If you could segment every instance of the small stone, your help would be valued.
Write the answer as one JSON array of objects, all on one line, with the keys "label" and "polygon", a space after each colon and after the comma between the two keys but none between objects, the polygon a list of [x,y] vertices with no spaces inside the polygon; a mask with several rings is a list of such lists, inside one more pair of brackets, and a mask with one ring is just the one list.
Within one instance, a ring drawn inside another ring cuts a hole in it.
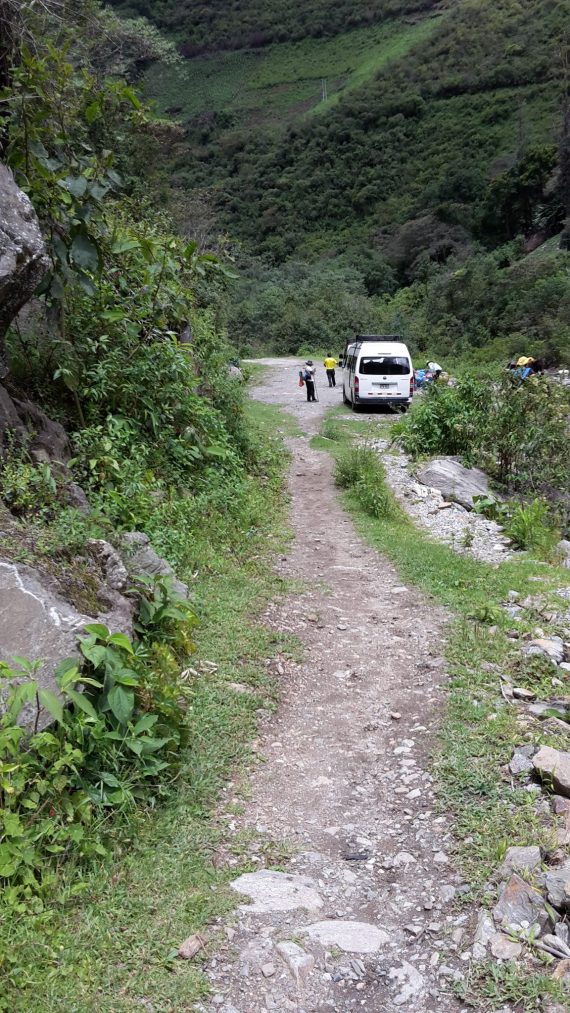
[{"label": "small stone", "polygon": [[536,693],[523,687],[513,687],[512,693],[515,699],[519,699],[525,701],[534,701],[536,698]]},{"label": "small stone", "polygon": [[547,639],[543,637],[538,637],[537,639],[531,640],[525,648],[524,652],[527,656],[542,655],[550,659],[553,663],[557,665],[564,661],[564,648],[561,638],[553,638]]},{"label": "small stone", "polygon": [[182,959],[190,960],[201,950],[206,946],[206,940],[201,934],[193,934],[182,943],[178,951],[178,956]]},{"label": "small stone", "polygon": [[272,963],[267,963],[262,965],[261,969],[262,975],[266,978],[272,977],[276,971],[275,965]]},{"label": "small stone", "polygon": [[516,750],[509,764],[510,773],[516,776],[525,773],[530,773],[533,769],[532,759],[521,752]]},{"label": "small stone", "polygon": [[393,720],[400,720],[401,718],[401,713],[397,712],[390,712],[390,718]]},{"label": "small stone", "polygon": [[472,950],[474,962],[480,962],[488,959],[488,948],[490,940],[496,931],[494,923],[488,912],[483,909],[480,913]]},{"label": "small stone", "polygon": [[570,796],[570,753],[560,751],[548,746],[542,746],[533,758],[533,767],[544,781],[565,796]]},{"label": "small stone", "polygon": [[545,884],[548,900],[553,907],[562,910],[570,909],[570,858],[557,868],[551,868],[547,873],[545,879]]},{"label": "small stone", "polygon": [[568,981],[570,982],[570,959],[564,959],[559,962],[553,974],[553,978],[557,980]]},{"label": "small stone", "polygon": [[416,924],[410,924],[405,926],[405,931],[416,938],[423,934],[423,929],[422,925]]},{"label": "small stone", "polygon": [[341,623],[337,624],[337,629],[340,631],[344,631],[348,629],[348,625],[346,624]]},{"label": "small stone", "polygon": [[318,621],[318,617],[315,613],[311,613],[306,616],[307,621],[313,623],[317,623]]},{"label": "small stone", "polygon": [[292,942],[277,943],[277,951],[282,957],[287,964],[298,985],[304,985],[315,965],[315,958],[312,953],[307,953],[303,948],[296,943]]},{"label": "small stone", "polygon": [[496,933],[491,937],[490,944],[490,948],[494,957],[499,960],[511,960],[520,956],[522,952],[522,945],[512,940],[502,933]]},{"label": "small stone", "polygon": [[301,908],[316,910],[322,906],[322,900],[315,888],[314,881],[306,877],[262,869],[257,872],[244,874],[232,882],[231,886],[235,891],[251,898],[254,903],[246,907],[248,911],[261,913],[279,911],[285,911]]},{"label": "small stone", "polygon": [[388,976],[389,979],[397,982],[400,987],[400,991],[392,1000],[395,1006],[403,1006],[419,995],[422,991],[424,987],[424,981],[423,977],[415,967],[406,961],[402,961],[401,967],[390,969]]},{"label": "small stone", "polygon": [[439,851],[434,854],[434,862],[441,865],[448,864],[449,860],[448,856],[442,851]]},{"label": "small stone", "polygon": [[538,846],[518,847],[508,847],[503,863],[498,871],[498,876],[503,879],[507,878],[514,872],[531,872],[541,865],[541,852]]},{"label": "small stone", "polygon": [[492,912],[498,925],[520,925],[525,921],[529,926],[538,921],[541,929],[548,923],[549,918],[543,897],[516,874],[512,874],[502,892]]}]

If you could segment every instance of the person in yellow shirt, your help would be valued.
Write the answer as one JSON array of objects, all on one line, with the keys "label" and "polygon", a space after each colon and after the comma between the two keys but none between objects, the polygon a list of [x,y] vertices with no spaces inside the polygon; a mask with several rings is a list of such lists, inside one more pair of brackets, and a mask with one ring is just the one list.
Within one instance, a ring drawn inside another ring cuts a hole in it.
[{"label": "person in yellow shirt", "polygon": [[329,352],[323,363],[326,371],[329,387],[336,387],[336,383],[335,370],[337,363],[337,361]]}]

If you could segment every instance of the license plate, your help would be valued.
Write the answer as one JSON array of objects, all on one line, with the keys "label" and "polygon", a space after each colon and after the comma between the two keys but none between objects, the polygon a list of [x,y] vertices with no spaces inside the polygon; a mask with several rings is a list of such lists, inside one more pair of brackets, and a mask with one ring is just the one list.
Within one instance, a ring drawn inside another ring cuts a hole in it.
[{"label": "license plate", "polygon": [[396,386],[396,384],[388,383],[374,383],[373,386],[383,389],[391,388]]}]

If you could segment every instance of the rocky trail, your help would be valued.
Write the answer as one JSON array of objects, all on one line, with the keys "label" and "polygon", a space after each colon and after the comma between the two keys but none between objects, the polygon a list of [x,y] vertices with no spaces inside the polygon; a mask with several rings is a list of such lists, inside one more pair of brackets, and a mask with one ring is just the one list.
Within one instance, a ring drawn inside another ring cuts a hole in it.
[{"label": "rocky trail", "polygon": [[[260,871],[240,877],[232,885],[243,897],[236,919],[225,926],[227,942],[207,963],[213,997],[204,1009],[235,1013],[288,1010],[310,1013],[352,1010],[450,1013],[462,1008],[451,987],[466,972],[471,934],[466,931],[467,917],[453,902],[464,886],[449,857],[449,822],[436,809],[429,761],[436,744],[445,672],[440,650],[445,638],[446,615],[415,589],[404,586],[392,566],[361,540],[336,499],[330,456],[309,447],[327,407],[340,401],[340,391],[319,385],[320,403],[307,404],[296,383],[297,360],[263,360],[270,369],[253,397],[282,405],[297,419],[304,434],[288,441],[293,457],[290,476],[291,518],[295,536],[288,555],[279,562],[279,573],[302,583],[306,589],[270,606],[264,620],[275,628],[296,634],[305,646],[303,664],[276,659],[283,691],[279,713],[267,722],[258,748],[265,760],[251,776],[251,798],[235,816],[235,784],[229,786],[223,803],[234,810],[221,814],[227,838],[251,831]],[[262,856],[273,844],[291,846],[292,856],[282,872],[267,871]]]}]

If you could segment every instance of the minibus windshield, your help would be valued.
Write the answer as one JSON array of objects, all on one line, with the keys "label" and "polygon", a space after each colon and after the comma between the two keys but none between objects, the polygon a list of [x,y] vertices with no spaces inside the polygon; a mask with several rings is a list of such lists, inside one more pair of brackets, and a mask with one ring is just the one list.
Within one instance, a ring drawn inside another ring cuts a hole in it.
[{"label": "minibus windshield", "polygon": [[393,356],[384,356],[364,357],[361,358],[358,372],[362,375],[407,375],[411,372],[409,359],[405,357]]}]

